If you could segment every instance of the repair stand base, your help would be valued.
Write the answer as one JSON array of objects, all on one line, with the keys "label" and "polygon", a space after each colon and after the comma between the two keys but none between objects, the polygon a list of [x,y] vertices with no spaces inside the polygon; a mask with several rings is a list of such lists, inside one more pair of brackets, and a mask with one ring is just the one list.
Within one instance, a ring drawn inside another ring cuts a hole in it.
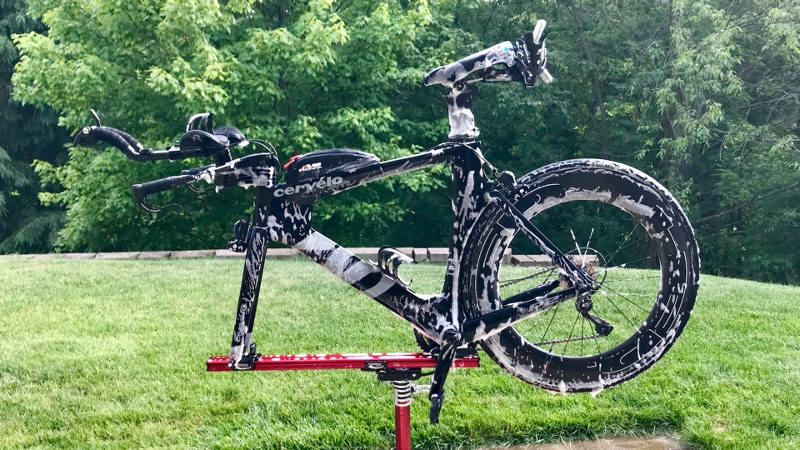
[{"label": "repair stand base", "polygon": [[[429,386],[421,385],[413,385],[412,381],[423,377],[422,369],[436,368],[437,359],[427,353],[365,353],[360,354],[275,355],[255,355],[245,368],[235,368],[228,365],[229,356],[214,356],[207,360],[207,371],[215,372],[220,371],[283,370],[321,370],[356,369],[375,373],[379,381],[385,381],[391,384],[394,390],[395,416],[395,450],[411,450],[410,425],[410,405],[414,392],[425,392]],[[479,358],[473,348],[468,354],[455,358],[452,368],[470,368],[479,367]]]}]

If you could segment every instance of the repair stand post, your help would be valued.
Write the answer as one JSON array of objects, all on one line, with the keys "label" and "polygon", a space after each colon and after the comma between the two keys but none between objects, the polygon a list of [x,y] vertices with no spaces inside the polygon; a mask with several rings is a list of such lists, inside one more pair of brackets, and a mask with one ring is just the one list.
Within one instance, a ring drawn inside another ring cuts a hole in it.
[{"label": "repair stand post", "polygon": [[412,399],[414,388],[410,380],[391,382],[394,388],[395,410],[395,450],[410,450],[411,446],[410,429],[410,406]]}]

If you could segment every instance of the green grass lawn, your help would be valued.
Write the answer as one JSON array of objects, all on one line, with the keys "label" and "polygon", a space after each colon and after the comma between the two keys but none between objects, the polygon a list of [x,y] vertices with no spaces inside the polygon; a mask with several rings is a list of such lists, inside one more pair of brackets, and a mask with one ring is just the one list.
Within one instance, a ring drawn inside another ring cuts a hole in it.
[{"label": "green grass lawn", "polygon": [[[112,261],[35,260],[2,258],[0,268],[0,448],[41,447],[158,448],[390,448],[393,444],[392,389],[367,373],[348,371],[205,373],[205,360],[212,354],[227,354],[241,271],[240,261],[220,260]],[[697,448],[800,448],[800,288],[704,276],[693,317],[682,337],[662,360],[638,378],[597,395],[551,395],[507,375],[483,354],[481,369],[453,370],[447,384],[448,395],[438,426],[427,423],[428,399],[419,395],[412,406],[412,440],[418,449],[463,448],[620,435],[670,434]],[[307,353],[417,350],[408,326],[383,308],[307,261],[269,261],[255,331],[261,353]],[[444,266],[415,265],[402,272],[420,293],[439,289]]]}]

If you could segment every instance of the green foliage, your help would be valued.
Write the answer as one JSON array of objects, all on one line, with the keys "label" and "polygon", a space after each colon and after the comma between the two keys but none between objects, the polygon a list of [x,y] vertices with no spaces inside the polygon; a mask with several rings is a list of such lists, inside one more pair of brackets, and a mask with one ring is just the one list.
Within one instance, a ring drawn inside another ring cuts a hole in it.
[{"label": "green foliage", "polygon": [[[415,111],[407,106],[427,65],[436,58],[436,41],[428,36],[437,29],[435,13],[424,0],[403,6],[398,2],[353,2],[343,5],[317,0],[302,3],[242,2],[223,4],[215,2],[187,2],[31,1],[31,12],[46,23],[50,32],[16,35],[15,40],[23,55],[14,75],[17,98],[27,103],[51,105],[62,112],[61,124],[72,130],[86,122],[88,108],[96,108],[107,124],[127,130],[149,142],[176,135],[184,118],[199,111],[214,111],[218,124],[229,123],[241,128],[249,136],[267,139],[280,149],[282,158],[324,147],[359,147],[385,158],[409,154],[418,148],[400,136],[434,135],[429,124],[414,117]],[[247,208],[247,195],[240,193],[202,200],[202,205],[175,194],[190,210],[153,220],[135,209],[128,193],[129,184],[173,173],[184,164],[156,164],[136,167],[119,156],[74,150],[68,164],[59,168],[38,162],[36,171],[49,183],[63,187],[63,191],[42,195],[43,202],[67,207],[67,223],[59,238],[60,247],[68,250],[220,246],[231,222]],[[329,234],[347,244],[388,233],[410,208],[406,196],[443,187],[441,170],[381,184],[337,197],[337,201],[318,205],[317,214],[333,227]],[[357,231],[356,223],[367,227],[365,232]]]},{"label": "green foliage", "polygon": [[800,165],[800,78],[797,74],[800,7],[796,2],[779,3],[756,0],[732,3],[711,0],[658,2],[591,2],[570,0],[562,2],[502,2],[476,3],[455,17],[458,29],[471,31],[482,45],[509,38],[509,30],[526,28],[526,21],[540,17],[548,19],[550,64],[556,82],[527,96],[505,86],[482,90],[476,101],[476,114],[492,161],[506,164],[523,173],[545,163],[573,157],[597,157],[626,162],[662,180],[679,199],[698,229],[705,272],[797,283],[800,279],[800,238],[796,230],[800,227],[794,205],[800,204],[798,172]]},{"label": "green foliage", "polygon": [[[425,2],[350,2],[346,4],[317,0],[300,3],[242,2],[224,4],[215,2],[149,1],[126,4],[110,1],[70,1],[31,1],[30,11],[49,27],[49,34],[35,33],[16,35],[15,40],[23,55],[14,75],[17,98],[27,103],[51,105],[61,111],[61,124],[72,130],[86,122],[89,107],[98,110],[105,123],[129,131],[147,143],[177,136],[183,119],[199,111],[214,111],[217,124],[233,123],[251,137],[268,139],[280,150],[282,158],[324,147],[360,147],[385,159],[410,154],[443,130],[441,125],[432,128],[427,117],[421,119],[408,103],[418,103],[419,83],[425,67],[437,65],[441,16]],[[62,249],[180,248],[218,246],[224,242],[231,222],[248,208],[248,194],[239,192],[193,202],[180,194],[167,194],[163,201],[177,200],[191,209],[154,220],[134,208],[128,190],[131,183],[175,173],[183,164],[166,163],[138,166],[117,156],[73,149],[69,162],[61,168],[38,162],[36,171],[49,183],[63,187],[63,191],[42,195],[43,202],[67,207],[67,223],[58,240]],[[400,181],[386,182],[337,197],[335,204],[323,203],[316,209],[332,236],[346,243],[374,241],[387,234],[410,209],[407,196],[443,187],[443,175],[440,170],[412,175]]]},{"label": "green foliage", "polygon": [[800,279],[797,229],[800,225],[792,206],[800,202],[797,165],[800,160],[798,130],[800,78],[795,75],[799,45],[786,37],[789,29],[800,30],[800,7],[793,5],[782,7],[756,1],[733,5],[722,2],[676,2],[671,33],[673,48],[669,68],[672,73],[654,92],[664,134],[660,142],[660,154],[672,163],[670,179],[680,178],[687,193],[685,200],[693,208],[710,271],[763,279],[796,282]]},{"label": "green foliage", "polygon": [[[525,1],[521,0],[442,2],[388,0],[383,2],[318,0],[154,1],[124,3],[108,0],[30,0],[30,12],[49,26],[49,32],[21,34],[14,38],[23,56],[14,73],[15,96],[26,103],[54,106],[61,114],[61,123],[71,131],[86,122],[89,107],[99,110],[106,123],[162,145],[177,136],[185,117],[200,111],[214,111],[218,123],[238,126],[249,136],[270,140],[283,158],[325,147],[358,147],[386,159],[407,154],[440,141],[447,133],[446,110],[435,89],[423,90],[419,82],[427,70],[498,42],[513,39],[540,17],[549,20],[549,61],[556,83],[529,92],[516,86],[483,85],[475,99],[476,117],[492,163],[521,175],[548,162],[577,157],[598,157],[629,163],[657,177],[677,196],[697,227],[706,271],[781,281],[800,282],[798,222],[800,151],[800,75],[800,4],[754,0],[730,3],[719,0],[652,2]],[[52,188],[42,201],[67,208],[67,223],[58,240],[62,249],[179,248],[217,246],[226,240],[230,223],[248,207],[248,193],[228,192],[194,201],[183,193],[165,194],[162,202],[179,201],[188,209],[154,218],[135,210],[127,188],[132,183],[176,173],[185,163],[138,165],[115,155],[76,150],[62,168],[39,163],[36,169]],[[321,229],[343,244],[447,245],[448,237],[447,167],[357,188],[315,207]]]},{"label": "green foliage", "polygon": [[12,69],[18,58],[18,54],[11,40],[11,34],[43,29],[42,25],[30,19],[26,13],[25,1],[0,1],[0,253],[17,252],[45,252],[52,249],[55,239],[55,232],[60,228],[62,213],[43,207],[36,198],[41,186],[30,166],[34,158],[52,161],[58,157],[64,137],[56,128],[56,115],[48,108],[36,108],[21,105],[11,100],[11,85]]}]

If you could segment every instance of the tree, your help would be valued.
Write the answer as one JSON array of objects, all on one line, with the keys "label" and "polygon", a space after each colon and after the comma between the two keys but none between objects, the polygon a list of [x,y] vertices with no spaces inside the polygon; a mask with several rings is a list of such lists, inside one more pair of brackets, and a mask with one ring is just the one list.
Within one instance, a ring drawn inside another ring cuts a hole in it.
[{"label": "tree", "polygon": [[57,129],[55,115],[48,107],[37,108],[21,105],[11,100],[11,83],[12,69],[18,58],[18,54],[11,41],[11,34],[35,30],[43,33],[44,27],[26,14],[27,7],[24,1],[18,0],[0,1],[0,252],[46,252],[54,246],[56,234],[62,223],[63,213],[52,208],[45,208],[38,202],[39,182],[30,165],[34,159],[54,161],[61,152],[65,135]]},{"label": "tree", "polygon": [[800,201],[798,174],[800,163],[797,57],[800,6],[795,2],[756,0],[735,3],[717,1],[605,2],[570,0],[559,2],[527,2],[508,0],[493,2],[475,2],[456,15],[456,26],[485,44],[507,39],[508,33],[539,17],[549,20],[550,67],[556,82],[526,96],[504,87],[482,89],[476,102],[482,135],[492,149],[508,149],[503,153],[490,155],[492,160],[526,170],[548,162],[571,157],[600,157],[629,163],[656,177],[677,196],[696,225],[706,272],[786,282],[800,281],[800,261],[797,206]]},{"label": "tree", "polygon": [[[426,70],[519,35],[541,17],[549,20],[549,66],[557,81],[530,92],[509,85],[482,85],[474,103],[477,122],[493,164],[522,174],[549,162],[578,157],[607,158],[630,164],[658,178],[681,202],[696,226],[706,272],[792,282],[800,280],[798,217],[800,154],[800,77],[795,69],[800,61],[800,4],[775,0],[559,1],[508,0],[443,2],[298,0],[159,2],[152,0],[127,5],[107,0],[32,0],[31,11],[51,29],[48,35],[32,33],[15,37],[23,56],[14,76],[17,98],[27,103],[52,106],[62,113],[61,123],[72,130],[86,122],[89,107],[97,108],[108,124],[130,130],[148,143],[166,144],[189,114],[210,109],[224,122],[241,126],[248,136],[268,139],[279,148],[282,159],[318,148],[340,146],[366,149],[386,160],[441,141],[447,130],[446,110],[435,89],[423,91],[419,83]],[[127,189],[132,183],[176,173],[184,164],[136,165],[120,155],[73,148],[69,163],[60,167],[42,163],[37,170],[46,182],[63,186],[63,191],[42,195],[44,201],[68,207],[67,224],[58,241],[64,249],[173,248],[218,245],[226,240],[219,236],[247,205],[246,194],[231,191],[195,204],[183,193],[168,193],[162,200],[194,205],[180,214],[153,218],[136,211]],[[403,246],[421,234],[427,245],[447,245],[447,169],[439,168],[345,193],[315,207],[323,230],[344,244],[376,244],[386,239]]]},{"label": "tree", "polygon": [[647,128],[656,137],[648,150],[662,160],[662,173],[678,190],[693,212],[708,269],[712,272],[767,280],[799,282],[800,278],[797,230],[800,224],[795,205],[800,201],[798,180],[800,165],[797,120],[800,115],[800,79],[796,70],[800,55],[797,35],[800,28],[800,4],[771,1],[726,2],[673,0],[669,3],[668,42],[663,58],[664,75],[649,87],[641,83],[650,114]]},{"label": "tree", "polygon": [[[61,112],[61,124],[72,131],[87,121],[89,108],[95,108],[107,124],[130,131],[146,143],[164,145],[178,134],[186,117],[199,111],[214,111],[218,124],[228,123],[241,127],[247,136],[267,139],[280,149],[281,158],[323,147],[359,147],[385,158],[408,154],[443,130],[444,121],[432,124],[414,108],[424,68],[438,65],[439,22],[447,19],[425,3],[311,0],[306,2],[237,1],[219,2],[148,1],[128,3],[72,0],[55,1],[31,0],[29,10],[49,27],[49,34],[27,33],[14,38],[23,55],[14,76],[16,98],[26,103],[50,105]],[[43,194],[42,201],[67,207],[67,224],[58,237],[61,248],[75,250],[107,250],[219,246],[232,221],[248,207],[247,193],[231,191],[193,202],[185,193],[164,194],[162,201],[188,205],[180,214],[149,216],[136,209],[128,191],[132,183],[176,173],[184,163],[133,164],[117,154],[73,148],[68,163],[60,167],[40,162],[36,169],[45,182],[62,185],[63,191]],[[442,174],[414,174],[399,182],[389,181],[337,197],[337,202],[319,204],[315,213],[325,219],[330,234],[346,243],[379,239],[409,210],[400,191],[418,192],[440,187]]]}]

